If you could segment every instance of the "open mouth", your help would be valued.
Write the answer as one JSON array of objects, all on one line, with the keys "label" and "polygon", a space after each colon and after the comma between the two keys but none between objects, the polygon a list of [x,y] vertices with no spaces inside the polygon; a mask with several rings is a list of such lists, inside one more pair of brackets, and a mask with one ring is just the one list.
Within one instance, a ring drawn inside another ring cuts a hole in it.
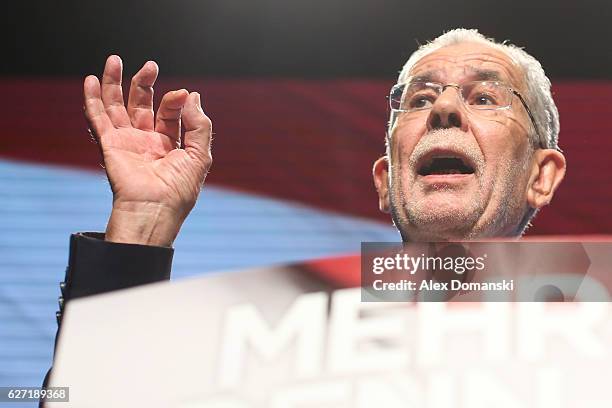
[{"label": "open mouth", "polygon": [[457,156],[446,156],[444,157],[432,157],[424,161],[419,167],[417,173],[422,176],[435,175],[455,175],[457,174],[466,175],[475,173],[472,165],[462,158]]}]

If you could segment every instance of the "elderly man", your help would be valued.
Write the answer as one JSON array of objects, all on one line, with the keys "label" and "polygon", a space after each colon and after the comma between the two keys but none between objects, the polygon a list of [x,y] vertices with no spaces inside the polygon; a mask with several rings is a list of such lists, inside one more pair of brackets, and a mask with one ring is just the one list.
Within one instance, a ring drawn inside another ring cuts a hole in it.
[{"label": "elderly man", "polygon": [[[538,62],[518,47],[493,42],[474,30],[457,29],[445,34],[417,50],[407,62],[389,96],[391,111],[387,141],[387,154],[375,162],[373,173],[381,210],[390,213],[404,241],[441,241],[501,237],[519,237],[539,209],[550,202],[565,173],[565,159],[557,147],[559,127],[558,114],[550,92],[550,83]],[[132,79],[127,106],[123,102],[121,79],[121,61],[116,55],[107,59],[101,83],[92,75],[84,81],[85,111],[92,133],[99,143],[114,196],[112,213],[105,234],[76,234],[71,237],[70,261],[62,291],[64,300],[169,278],[173,251],[171,247],[183,222],[194,205],[211,163],[211,123],[202,110],[200,95],[183,89],[164,94],[156,116],[153,111],[153,86],[159,70],[154,62],[147,62]],[[181,139],[181,120],[186,130]]]},{"label": "elderly man", "polygon": [[[519,48],[490,41],[474,30],[459,29],[448,32],[416,51],[407,62],[390,94],[391,115],[387,143],[387,155],[374,164],[374,178],[382,211],[390,212],[404,240],[431,241],[520,236],[538,209],[549,203],[564,174],[566,161],[557,148],[559,125],[557,111],[550,92],[550,83],[538,62]],[[163,97],[156,118],[153,112],[153,86],[159,70],[154,62],[147,62],[132,80],[127,108],[123,104],[121,81],[121,59],[113,55],[107,59],[101,86],[95,76],[86,77],[84,86],[86,115],[94,135],[98,138],[114,196],[112,212],[105,236],[105,241],[170,247],[187,215],[194,205],[211,162],[210,148],[211,123],[201,110],[199,94],[180,90],[168,93]],[[180,141],[181,119],[186,129],[183,146]]]}]

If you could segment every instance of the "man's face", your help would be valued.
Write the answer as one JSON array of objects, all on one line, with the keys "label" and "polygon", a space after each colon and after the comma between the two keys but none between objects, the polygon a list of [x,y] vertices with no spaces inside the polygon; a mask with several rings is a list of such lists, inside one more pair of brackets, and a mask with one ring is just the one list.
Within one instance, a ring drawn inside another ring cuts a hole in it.
[{"label": "man's face", "polygon": [[[529,117],[517,97],[513,96],[512,106],[508,109],[475,111],[464,104],[457,88],[447,87],[429,109],[399,114],[390,132],[390,208],[396,223],[405,240],[440,240],[511,235],[516,235],[516,229],[527,209],[526,195],[529,176],[528,169],[532,152],[528,134],[530,127]],[[420,59],[410,71],[410,77],[427,77],[442,84],[460,84],[493,76],[525,95],[526,89],[523,72],[506,54],[486,45],[466,43],[442,48]]]}]

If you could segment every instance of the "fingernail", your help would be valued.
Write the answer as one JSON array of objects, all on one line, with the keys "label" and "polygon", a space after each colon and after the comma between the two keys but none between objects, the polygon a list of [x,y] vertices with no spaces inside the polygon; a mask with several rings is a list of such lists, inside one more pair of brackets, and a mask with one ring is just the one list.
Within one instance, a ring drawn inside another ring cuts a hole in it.
[{"label": "fingernail", "polygon": [[202,107],[201,100],[201,95],[197,92],[196,91],[197,98],[197,102],[198,106]]}]

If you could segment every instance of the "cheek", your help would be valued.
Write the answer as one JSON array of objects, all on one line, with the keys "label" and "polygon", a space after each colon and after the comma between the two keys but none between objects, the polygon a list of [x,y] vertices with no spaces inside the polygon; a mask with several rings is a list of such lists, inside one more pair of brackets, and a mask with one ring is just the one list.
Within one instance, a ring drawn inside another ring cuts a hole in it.
[{"label": "cheek", "polygon": [[426,125],[424,119],[411,116],[409,120],[404,116],[400,116],[394,125],[391,132],[391,139],[392,147],[391,149],[393,162],[398,164],[401,166],[405,163],[407,164],[409,158],[421,137],[426,131]]},{"label": "cheek", "polygon": [[486,164],[485,171],[481,186],[484,193],[490,197],[494,205],[509,205],[513,201],[512,196],[516,196],[522,189],[526,182],[523,176],[527,173],[525,168],[528,146],[528,142],[526,134],[518,128],[515,123],[507,118],[496,118],[492,120],[479,122],[473,129],[474,135],[484,155]]},{"label": "cheek", "polygon": [[516,128],[516,124],[509,118],[503,115],[492,115],[484,120],[481,118],[472,121],[471,128],[473,134],[483,154],[486,164],[489,173],[496,173],[501,167],[506,168],[515,164],[523,157],[526,147],[527,138]]}]

